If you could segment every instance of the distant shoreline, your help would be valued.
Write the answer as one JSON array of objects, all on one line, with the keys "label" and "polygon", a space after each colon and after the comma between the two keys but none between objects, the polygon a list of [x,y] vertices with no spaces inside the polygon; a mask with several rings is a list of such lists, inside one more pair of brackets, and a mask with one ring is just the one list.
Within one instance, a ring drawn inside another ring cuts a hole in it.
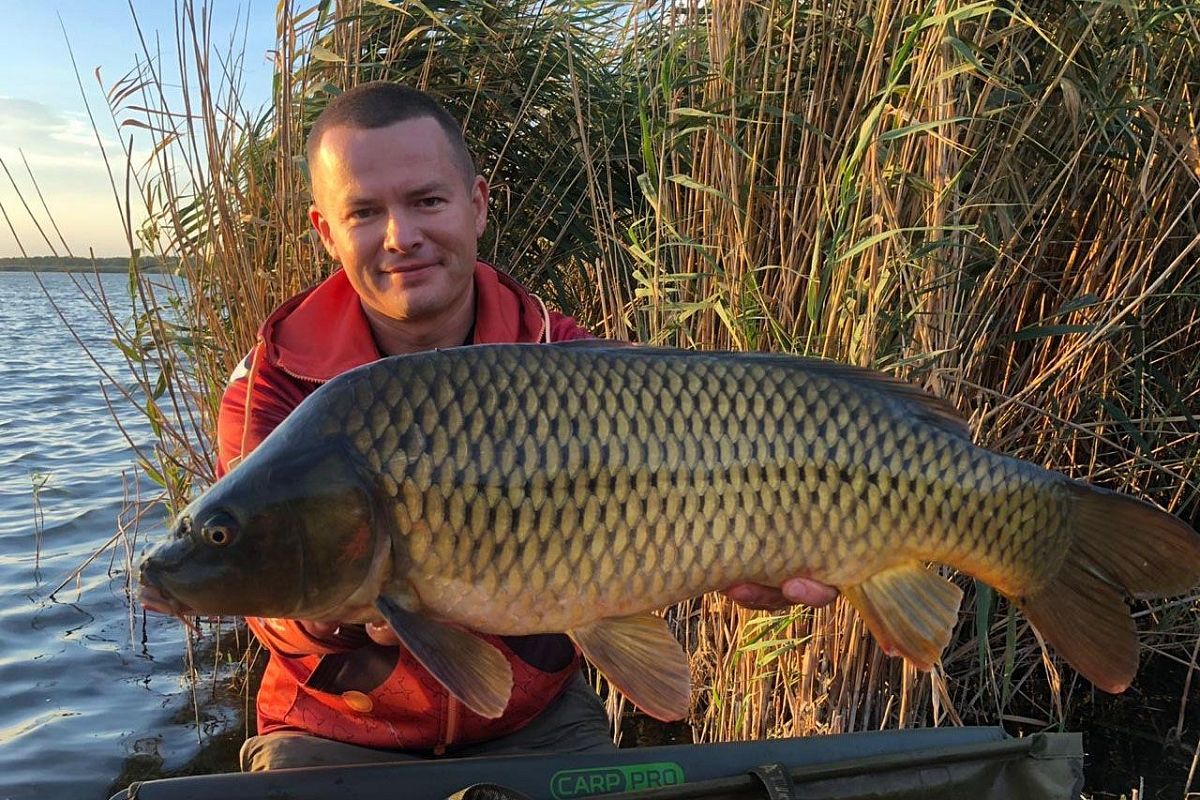
[{"label": "distant shoreline", "polygon": [[[21,258],[0,258],[0,272],[57,273],[108,273],[123,274],[129,271],[129,258],[113,258],[95,259],[46,257],[29,259]],[[145,272],[162,272],[170,270],[175,264],[164,264],[158,259],[144,259],[139,262],[138,269]]]},{"label": "distant shoreline", "polygon": [[105,266],[37,266],[0,265],[0,272],[9,273],[88,273],[98,272],[105,274],[118,274],[127,272],[129,267]]}]

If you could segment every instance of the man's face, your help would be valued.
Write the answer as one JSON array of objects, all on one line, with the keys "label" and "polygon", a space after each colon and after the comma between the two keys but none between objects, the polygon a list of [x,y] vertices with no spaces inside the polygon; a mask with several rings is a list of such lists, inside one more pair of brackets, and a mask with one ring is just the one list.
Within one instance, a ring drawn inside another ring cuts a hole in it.
[{"label": "man's face", "polygon": [[431,321],[471,299],[478,238],[485,228],[488,187],[482,176],[465,176],[440,125],[426,116],[371,130],[337,126],[325,131],[310,167],[314,204],[309,215],[329,254],[341,263],[370,320],[386,324]]}]

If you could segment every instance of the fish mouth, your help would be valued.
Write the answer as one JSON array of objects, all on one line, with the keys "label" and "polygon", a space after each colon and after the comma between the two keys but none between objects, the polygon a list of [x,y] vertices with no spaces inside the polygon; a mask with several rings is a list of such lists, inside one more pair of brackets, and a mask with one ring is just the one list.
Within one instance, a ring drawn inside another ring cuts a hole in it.
[{"label": "fish mouth", "polygon": [[148,611],[165,614],[183,619],[187,617],[196,615],[189,607],[163,592],[160,588],[152,584],[142,582],[139,587],[139,600],[142,606]]}]

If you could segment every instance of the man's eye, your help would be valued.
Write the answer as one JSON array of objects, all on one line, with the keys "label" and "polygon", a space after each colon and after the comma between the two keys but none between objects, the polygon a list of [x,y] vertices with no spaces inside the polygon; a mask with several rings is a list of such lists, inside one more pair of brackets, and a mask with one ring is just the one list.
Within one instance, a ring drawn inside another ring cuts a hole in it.
[{"label": "man's eye", "polygon": [[418,201],[418,205],[422,207],[429,208],[440,206],[445,202],[444,198],[438,197],[425,197]]},{"label": "man's eye", "polygon": [[350,219],[364,219],[373,216],[374,210],[370,208],[359,208],[350,212]]}]

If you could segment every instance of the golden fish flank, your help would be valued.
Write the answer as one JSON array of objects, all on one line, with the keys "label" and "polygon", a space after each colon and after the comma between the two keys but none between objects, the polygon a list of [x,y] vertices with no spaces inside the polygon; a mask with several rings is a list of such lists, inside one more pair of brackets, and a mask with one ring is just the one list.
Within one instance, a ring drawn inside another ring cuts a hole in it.
[{"label": "golden fish flank", "polygon": [[[479,346],[387,359],[339,377],[313,395],[249,459],[185,511],[197,520],[218,513],[241,520],[262,520],[271,492],[256,475],[294,476],[292,492],[319,492],[353,474],[369,506],[319,529],[299,520],[286,528],[323,541],[343,535],[337,525],[369,524],[385,544],[386,564],[308,588],[291,613],[304,618],[309,603],[336,620],[340,592],[359,601],[367,590],[409,648],[453,693],[481,714],[499,715],[507,701],[512,678],[500,653],[456,626],[503,635],[565,630],[612,681],[645,710],[664,719],[684,716],[689,704],[687,659],[661,620],[645,612],[744,580],[773,584],[798,573],[838,586],[885,648],[929,669],[947,643],[957,615],[960,590],[922,565],[943,562],[987,581],[1015,601],[1052,645],[1084,675],[1109,692],[1124,689],[1137,669],[1137,636],[1122,595],[1159,596],[1184,592],[1200,578],[1200,538],[1186,525],[1149,505],[974,446],[957,411],[937,398],[881,374],[827,362],[763,354],[704,353],[585,344],[550,346]],[[177,600],[205,614],[212,596],[200,590]],[[260,614],[251,597],[233,613]]]}]

